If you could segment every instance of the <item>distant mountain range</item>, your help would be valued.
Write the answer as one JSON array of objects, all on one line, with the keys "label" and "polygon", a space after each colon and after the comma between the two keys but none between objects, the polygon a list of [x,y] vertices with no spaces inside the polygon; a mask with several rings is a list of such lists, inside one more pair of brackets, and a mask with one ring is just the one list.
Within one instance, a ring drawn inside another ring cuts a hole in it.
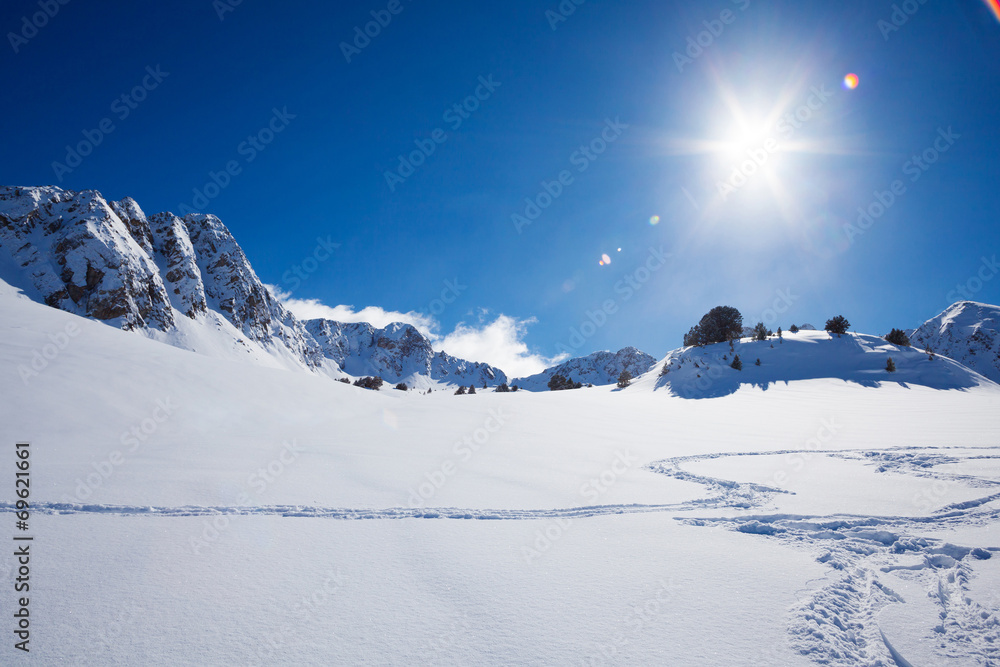
[{"label": "distant mountain range", "polygon": [[[503,371],[488,364],[458,359],[433,348],[430,340],[411,325],[396,323],[379,330],[367,323],[344,323],[320,319],[303,321],[295,317],[258,278],[247,257],[226,226],[214,215],[192,214],[180,217],[168,212],[146,215],[135,200],[107,201],[94,189],[78,192],[51,187],[0,187],[0,277],[38,302],[178,347],[215,357],[241,360],[263,365],[322,374],[337,379],[376,375],[387,381],[422,388],[455,385],[496,386],[506,383],[531,391],[546,391],[549,380],[557,373],[582,384],[614,384],[625,369],[635,378],[666,366],[680,372],[685,351],[672,351],[663,363],[632,347],[574,358],[532,376],[510,380]],[[958,361],[986,377],[1000,383],[1000,307],[966,301],[956,303],[912,332],[913,344]],[[875,345],[875,341],[859,338],[860,345]],[[668,384],[684,376],[686,371],[675,374]]]},{"label": "distant mountain range", "polygon": [[534,375],[516,380],[512,383],[531,391],[547,391],[549,382],[553,376],[557,374],[583,384],[605,385],[615,383],[623,371],[627,370],[634,377],[638,377],[650,370],[658,361],[653,357],[632,347],[626,347],[616,353],[601,351],[582,357],[572,359]]}]

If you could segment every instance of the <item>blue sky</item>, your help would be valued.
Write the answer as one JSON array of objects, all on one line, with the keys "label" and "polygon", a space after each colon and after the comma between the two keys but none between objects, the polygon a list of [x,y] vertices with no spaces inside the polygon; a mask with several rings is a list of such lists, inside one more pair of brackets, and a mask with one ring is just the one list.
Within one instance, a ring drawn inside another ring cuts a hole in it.
[{"label": "blue sky", "polygon": [[[299,312],[350,315],[364,308],[369,319],[407,319],[432,329],[446,350],[495,363],[518,375],[562,355],[633,345],[658,356],[681,344],[683,333],[714,305],[735,305],[746,317],[784,326],[845,314],[859,331],[876,333],[919,325],[959,298],[1000,303],[1000,275],[990,262],[1000,246],[996,190],[1000,149],[1000,26],[981,0],[894,3],[889,1],[795,2],[543,2],[469,3],[411,0],[340,3],[207,0],[161,4],[48,0],[50,17],[33,20],[40,3],[10,0],[0,12],[2,66],[7,75],[0,182],[100,190],[107,198],[135,197],[148,213],[189,207],[216,214],[230,227],[263,280],[280,288]],[[325,262],[312,262],[319,238],[339,245]],[[376,18],[386,23],[349,50],[343,47]],[[76,165],[66,146],[99,143]],[[861,79],[855,91],[840,85],[848,72]],[[412,171],[399,162],[421,148]],[[876,215],[859,226],[859,207]]]}]

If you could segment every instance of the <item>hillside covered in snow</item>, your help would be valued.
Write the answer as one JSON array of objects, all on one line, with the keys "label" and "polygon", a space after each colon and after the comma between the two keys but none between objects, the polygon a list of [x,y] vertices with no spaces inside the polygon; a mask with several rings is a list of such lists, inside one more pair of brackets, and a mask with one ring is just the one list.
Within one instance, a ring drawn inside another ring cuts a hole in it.
[{"label": "hillside covered in snow", "polygon": [[[880,337],[854,333],[835,335],[825,331],[801,330],[796,333],[785,332],[781,337],[773,335],[764,341],[742,339],[731,346],[725,343],[680,349],[672,352],[642,381],[684,398],[710,398],[734,393],[742,386],[751,386],[766,390],[773,386],[798,381],[825,378],[871,387],[892,383],[904,386],[917,385],[938,389],[967,389],[983,385],[995,385],[989,379],[953,360],[910,347],[893,345]],[[740,369],[733,368],[738,356]],[[889,371],[890,358],[894,369]]]},{"label": "hillside covered in snow", "polygon": [[[777,341],[736,343],[745,370],[729,368],[728,345],[676,351],[663,361],[673,367],[663,379],[658,366],[623,391],[611,385],[556,393],[366,392],[323,377],[180,349],[37,303],[0,280],[0,376],[7,378],[0,405],[5,438],[32,443],[32,654],[22,657],[7,645],[3,664],[531,664],[988,665],[1000,662],[1000,409],[1000,387],[956,363],[897,348],[872,337],[805,332]],[[668,383],[718,370],[709,400],[687,400]],[[0,577],[11,590],[20,565],[12,548],[0,554]],[[14,524],[14,485],[0,488],[0,513]],[[13,618],[16,600],[0,595],[0,615]],[[889,355],[897,361],[896,379],[880,370]],[[399,345],[419,343],[397,328]]]},{"label": "hillside covered in snow", "polygon": [[971,301],[962,301],[954,304],[938,315],[921,325],[911,336],[911,343],[921,349],[927,348],[957,361],[1000,383],[1000,307]]}]

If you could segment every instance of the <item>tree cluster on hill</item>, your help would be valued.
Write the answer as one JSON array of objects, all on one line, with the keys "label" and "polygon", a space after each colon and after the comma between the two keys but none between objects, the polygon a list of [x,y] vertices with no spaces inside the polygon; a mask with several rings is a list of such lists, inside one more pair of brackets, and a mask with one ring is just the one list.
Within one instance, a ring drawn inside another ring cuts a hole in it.
[{"label": "tree cluster on hill", "polygon": [[510,392],[510,388],[506,382],[505,382],[501,384],[495,389],[495,392],[500,393],[506,393]]},{"label": "tree cluster on hill", "polygon": [[794,324],[790,327],[789,331],[794,334],[799,332],[799,327]]},{"label": "tree cluster on hill", "polygon": [[619,377],[617,382],[617,386],[622,389],[627,388],[631,383],[632,377],[631,373],[627,370],[623,370]]},{"label": "tree cluster on hill", "polygon": [[381,377],[375,377],[367,376],[369,377],[359,378],[354,382],[354,386],[360,387],[371,390],[379,390],[382,386],[384,382]]},{"label": "tree cluster on hill", "polygon": [[684,338],[684,346],[702,346],[731,341],[739,338],[743,330],[743,319],[741,313],[735,308],[728,306],[717,306],[704,315],[698,324],[691,328]]},{"label": "tree cluster on hill", "polygon": [[547,384],[548,388],[552,391],[558,391],[582,388],[582,383],[578,382],[574,382],[571,378],[568,378],[560,374],[554,374]]},{"label": "tree cluster on hill", "polygon": [[851,326],[848,320],[842,315],[838,315],[826,321],[825,330],[828,332],[839,335],[841,334],[845,334],[850,327]]},{"label": "tree cluster on hill", "polygon": [[398,383],[395,387],[396,390],[407,391],[408,391],[408,386],[404,383]]},{"label": "tree cluster on hill", "polygon": [[903,331],[894,327],[890,332],[883,337],[886,341],[898,346],[907,347],[911,346],[909,338],[904,331]]}]

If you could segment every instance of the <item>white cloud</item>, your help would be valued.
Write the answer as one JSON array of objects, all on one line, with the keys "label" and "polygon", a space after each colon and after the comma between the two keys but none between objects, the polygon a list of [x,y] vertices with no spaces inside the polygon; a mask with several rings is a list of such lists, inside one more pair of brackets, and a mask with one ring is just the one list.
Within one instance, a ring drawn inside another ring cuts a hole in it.
[{"label": "white cloud", "polygon": [[484,312],[477,325],[459,323],[452,332],[442,337],[439,333],[440,325],[434,317],[413,311],[402,313],[371,306],[356,310],[349,305],[328,306],[315,299],[297,299],[273,285],[267,285],[272,293],[298,318],[304,320],[320,318],[343,322],[367,322],[380,329],[394,322],[410,323],[430,339],[435,350],[444,351],[452,356],[470,361],[488,363],[504,371],[510,379],[532,375],[566,360],[569,355],[563,354],[550,358],[532,352],[524,340],[529,326],[537,321],[533,318],[520,319],[500,314],[490,321]]},{"label": "white cloud", "polygon": [[445,351],[452,356],[473,361],[486,362],[503,370],[511,379],[535,374],[566,359],[568,355],[562,354],[554,358],[548,358],[532,352],[523,340],[529,325],[535,322],[534,318],[521,320],[500,314],[492,322],[482,323],[478,326],[471,326],[459,322],[455,330],[436,343],[434,347]]},{"label": "white cloud", "polygon": [[398,322],[410,324],[433,340],[437,338],[438,322],[431,316],[412,311],[405,313],[390,311],[377,307],[371,306],[358,310],[349,305],[328,306],[315,299],[301,299],[291,298],[290,294],[273,285],[267,285],[271,292],[300,320],[308,320],[321,318],[345,323],[366,322],[377,328],[383,328],[393,323]]}]

